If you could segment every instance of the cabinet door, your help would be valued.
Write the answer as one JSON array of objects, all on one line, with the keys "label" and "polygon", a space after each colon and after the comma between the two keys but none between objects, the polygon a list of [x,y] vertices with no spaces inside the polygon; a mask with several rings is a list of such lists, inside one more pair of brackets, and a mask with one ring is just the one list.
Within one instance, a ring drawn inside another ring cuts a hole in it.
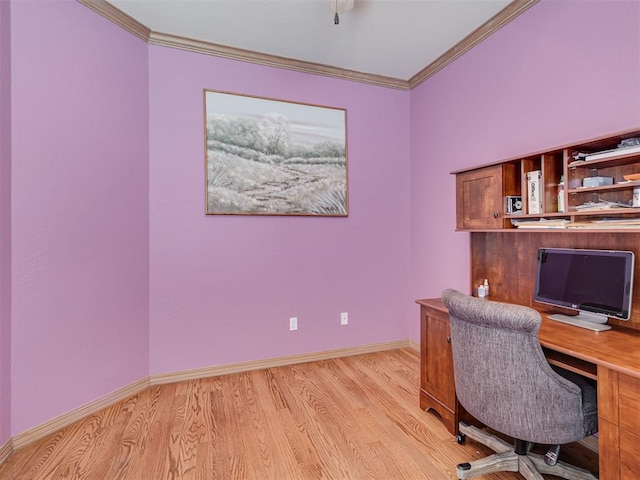
[{"label": "cabinet door", "polygon": [[453,362],[450,341],[448,315],[438,310],[424,308],[423,311],[421,343],[424,349],[424,353],[421,376],[422,388],[452,413],[455,409],[455,388],[453,372]]},{"label": "cabinet door", "polygon": [[483,229],[487,228],[496,229],[503,228],[503,165],[496,165],[456,174],[456,212],[458,229]]},{"label": "cabinet door", "polygon": [[640,476],[640,379],[619,373],[618,393],[619,407],[619,426],[620,476],[621,480],[637,480]]},{"label": "cabinet door", "polygon": [[640,436],[634,434],[620,428],[619,447],[620,445],[620,480],[637,480],[640,476]]}]

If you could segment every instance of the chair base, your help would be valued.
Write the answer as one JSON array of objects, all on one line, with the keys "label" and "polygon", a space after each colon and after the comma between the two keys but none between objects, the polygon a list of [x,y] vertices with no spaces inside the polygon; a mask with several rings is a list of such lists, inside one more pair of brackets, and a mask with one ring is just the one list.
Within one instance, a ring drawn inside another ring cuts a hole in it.
[{"label": "chair base", "polygon": [[457,476],[459,480],[470,479],[495,472],[504,471],[519,472],[526,480],[544,480],[542,474],[554,475],[569,480],[597,480],[597,477],[587,470],[558,461],[556,465],[550,466],[545,463],[543,456],[528,452],[526,455],[519,455],[515,453],[513,446],[499,438],[475,427],[460,422],[459,427],[460,432],[478,442],[492,449],[497,453],[473,462],[458,465]]}]

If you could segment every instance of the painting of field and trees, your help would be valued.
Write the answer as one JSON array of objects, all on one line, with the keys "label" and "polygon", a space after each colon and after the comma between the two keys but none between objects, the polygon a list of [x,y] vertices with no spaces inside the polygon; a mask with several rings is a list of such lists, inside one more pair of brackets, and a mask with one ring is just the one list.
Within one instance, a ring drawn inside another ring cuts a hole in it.
[{"label": "painting of field and trees", "polygon": [[346,129],[346,110],[215,91],[205,90],[206,182],[206,214],[215,214],[341,216],[348,216]]}]

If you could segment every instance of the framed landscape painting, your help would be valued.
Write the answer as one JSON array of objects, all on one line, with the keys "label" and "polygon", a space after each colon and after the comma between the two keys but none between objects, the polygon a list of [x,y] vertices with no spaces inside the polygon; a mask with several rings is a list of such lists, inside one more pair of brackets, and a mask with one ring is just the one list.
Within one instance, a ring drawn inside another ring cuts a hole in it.
[{"label": "framed landscape painting", "polygon": [[208,90],[204,90],[205,126],[206,214],[255,215],[348,216],[348,205],[346,130],[346,109],[328,107]]}]

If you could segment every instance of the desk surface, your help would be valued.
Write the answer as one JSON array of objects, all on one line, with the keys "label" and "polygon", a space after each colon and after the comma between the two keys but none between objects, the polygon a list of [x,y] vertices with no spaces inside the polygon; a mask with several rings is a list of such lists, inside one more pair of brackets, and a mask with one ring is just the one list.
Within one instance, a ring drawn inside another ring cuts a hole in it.
[{"label": "desk surface", "polygon": [[578,327],[547,319],[545,313],[541,312],[543,319],[539,333],[539,337],[541,345],[550,349],[599,365],[640,378],[640,332],[615,326],[610,330],[599,332],[595,332]]},{"label": "desk surface", "polygon": [[[541,312],[543,319],[539,332],[539,339],[542,346],[547,348],[594,364],[602,366],[640,378],[640,331],[613,326],[611,330],[596,332],[547,319],[545,313]],[[446,312],[446,308],[440,299],[417,300],[418,304],[428,306],[442,310]]]}]

